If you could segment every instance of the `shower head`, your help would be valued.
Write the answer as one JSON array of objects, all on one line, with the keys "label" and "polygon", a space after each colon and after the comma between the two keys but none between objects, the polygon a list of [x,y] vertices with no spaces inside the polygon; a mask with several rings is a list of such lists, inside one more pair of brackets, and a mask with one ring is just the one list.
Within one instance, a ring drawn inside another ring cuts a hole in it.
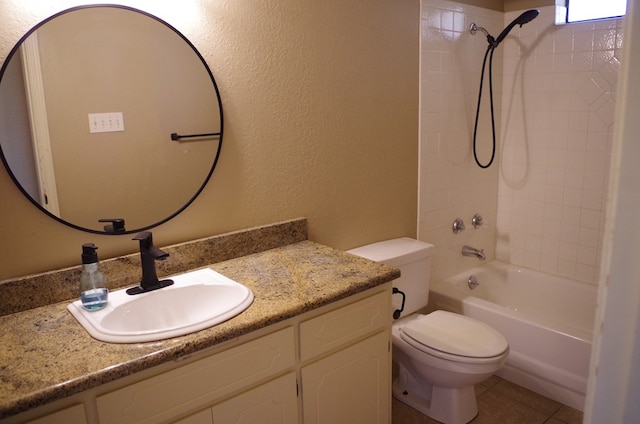
[{"label": "shower head", "polygon": [[533,9],[524,12],[510,23],[500,34],[495,41],[495,47],[502,41],[513,28],[516,25],[520,25],[520,27],[536,18],[540,11]]}]

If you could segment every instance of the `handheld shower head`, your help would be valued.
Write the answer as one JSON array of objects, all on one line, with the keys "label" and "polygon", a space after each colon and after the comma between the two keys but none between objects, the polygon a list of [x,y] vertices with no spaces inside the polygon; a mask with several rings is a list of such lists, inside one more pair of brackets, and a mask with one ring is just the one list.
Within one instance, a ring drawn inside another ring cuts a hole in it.
[{"label": "handheld shower head", "polygon": [[536,18],[540,11],[533,9],[524,12],[510,23],[500,34],[495,40],[496,46],[505,38],[515,25],[520,25],[520,27]]},{"label": "handheld shower head", "polygon": [[[492,63],[494,51],[515,25],[523,25],[535,19],[540,14],[538,10],[533,9],[524,12],[509,24],[500,34],[496,39],[489,34],[487,30],[473,23],[469,27],[470,32],[473,36],[479,30],[483,32],[486,36],[488,44],[483,60],[478,99],[473,137],[473,150],[475,161],[480,168],[487,169],[493,162],[495,157],[496,147],[496,136],[493,97],[492,74]],[[492,153],[489,161],[485,164],[481,163],[477,155],[477,133],[484,77],[487,58],[489,58],[489,89],[491,117],[492,139]]]}]

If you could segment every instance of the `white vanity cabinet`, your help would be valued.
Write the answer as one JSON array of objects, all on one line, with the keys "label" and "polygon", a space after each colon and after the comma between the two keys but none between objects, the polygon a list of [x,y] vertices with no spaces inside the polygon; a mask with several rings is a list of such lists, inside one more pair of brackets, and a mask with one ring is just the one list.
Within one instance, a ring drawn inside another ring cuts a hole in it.
[{"label": "white vanity cabinet", "polygon": [[[57,420],[55,415],[45,415],[56,405],[48,405],[39,411],[29,411],[31,417],[42,417],[43,423],[59,422],[100,424],[153,423],[215,424],[388,424],[391,420],[390,405],[391,399],[391,282],[382,285],[245,335],[171,364],[165,364],[86,391],[65,399],[66,405],[77,405],[60,413],[71,419]],[[10,422],[26,422],[16,415]]]}]

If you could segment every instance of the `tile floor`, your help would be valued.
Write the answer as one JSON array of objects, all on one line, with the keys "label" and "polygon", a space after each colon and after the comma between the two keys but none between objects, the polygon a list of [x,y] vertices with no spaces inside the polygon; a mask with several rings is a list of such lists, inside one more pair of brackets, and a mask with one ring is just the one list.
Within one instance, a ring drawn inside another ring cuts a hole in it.
[{"label": "tile floor", "polygon": [[[470,422],[474,424],[582,424],[582,412],[576,410],[495,376],[485,382],[476,386],[476,396],[480,413]],[[392,404],[392,424],[436,424],[439,422],[425,416],[395,399]]]}]

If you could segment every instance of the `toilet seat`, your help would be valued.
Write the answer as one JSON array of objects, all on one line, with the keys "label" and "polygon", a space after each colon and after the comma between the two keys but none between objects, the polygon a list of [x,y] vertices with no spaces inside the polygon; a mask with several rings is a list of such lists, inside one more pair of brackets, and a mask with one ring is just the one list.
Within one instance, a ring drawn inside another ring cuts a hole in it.
[{"label": "toilet seat", "polygon": [[427,354],[452,361],[470,363],[483,363],[495,361],[496,357],[503,356],[508,350],[508,344],[506,340],[498,331],[483,323],[463,315],[438,310],[427,315],[420,315],[401,326],[401,338],[410,345]]}]

